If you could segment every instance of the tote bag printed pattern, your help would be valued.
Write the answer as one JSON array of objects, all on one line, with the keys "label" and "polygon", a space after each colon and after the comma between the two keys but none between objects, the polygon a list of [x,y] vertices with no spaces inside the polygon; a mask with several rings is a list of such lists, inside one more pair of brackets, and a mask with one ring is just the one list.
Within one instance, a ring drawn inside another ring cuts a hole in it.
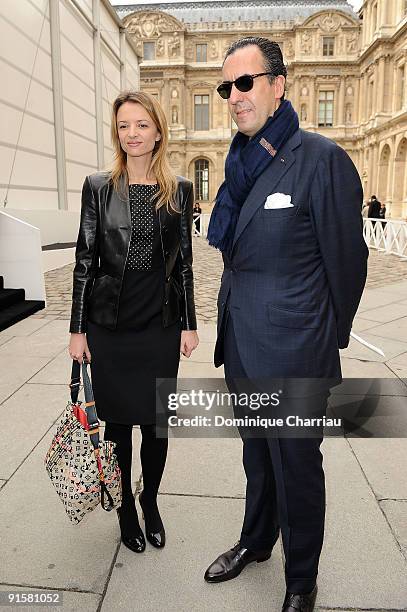
[{"label": "tote bag printed pattern", "polygon": [[[97,418],[88,429],[77,418],[78,410],[83,410],[80,402],[69,402],[57,425],[57,429],[50,447],[45,458],[45,466],[52,483],[62,502],[68,516],[73,523],[77,524],[100,503],[105,510],[111,510],[121,504],[121,473],[114,451],[116,444],[110,441],[100,441]],[[105,497],[108,497],[108,505],[105,504]]]}]

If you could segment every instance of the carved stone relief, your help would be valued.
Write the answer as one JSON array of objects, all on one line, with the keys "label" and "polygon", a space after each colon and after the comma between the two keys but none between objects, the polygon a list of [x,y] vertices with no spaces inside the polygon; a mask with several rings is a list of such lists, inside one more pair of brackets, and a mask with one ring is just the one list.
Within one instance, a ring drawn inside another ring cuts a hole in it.
[{"label": "carved stone relief", "polygon": [[312,49],[312,36],[307,32],[303,32],[301,36],[301,38],[300,47],[303,54],[310,54]]},{"label": "carved stone relief", "polygon": [[127,30],[130,34],[134,34],[138,38],[155,38],[160,36],[164,32],[176,32],[184,29],[178,20],[171,16],[158,13],[150,13],[136,12],[129,20],[125,20]]},{"label": "carved stone relief", "polygon": [[341,22],[339,16],[335,14],[329,13],[330,14],[326,15],[320,19],[319,23],[322,30],[330,33],[336,31],[339,27]]},{"label": "carved stone relief", "polygon": [[172,57],[176,57],[179,55],[180,49],[180,40],[178,32],[174,32],[174,33],[168,40],[168,44],[169,56]]},{"label": "carved stone relief", "polygon": [[357,35],[358,34],[354,33],[346,37],[346,47],[347,53],[355,53],[357,50]]},{"label": "carved stone relief", "polygon": [[289,59],[293,58],[295,54],[293,45],[291,40],[288,40],[285,44],[285,48],[284,53],[286,58]]},{"label": "carved stone relief", "polygon": [[210,55],[211,59],[216,59],[218,56],[218,49],[216,44],[215,41],[212,40],[211,44],[210,45]]},{"label": "carved stone relief", "polygon": [[163,56],[165,52],[165,44],[163,38],[159,38],[156,43],[156,55],[159,57]]}]

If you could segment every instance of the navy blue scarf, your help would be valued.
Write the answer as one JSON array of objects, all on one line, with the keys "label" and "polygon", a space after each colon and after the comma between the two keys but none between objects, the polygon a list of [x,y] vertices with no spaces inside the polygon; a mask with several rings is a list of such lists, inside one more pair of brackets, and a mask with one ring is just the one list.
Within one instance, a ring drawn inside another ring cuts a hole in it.
[{"label": "navy blue scarf", "polygon": [[233,139],[225,164],[225,180],[219,188],[209,224],[207,237],[209,244],[223,252],[230,253],[238,218],[243,204],[257,179],[272,161],[277,152],[299,128],[299,122],[297,114],[288,100],[284,100],[258,133],[252,139],[238,131]]}]

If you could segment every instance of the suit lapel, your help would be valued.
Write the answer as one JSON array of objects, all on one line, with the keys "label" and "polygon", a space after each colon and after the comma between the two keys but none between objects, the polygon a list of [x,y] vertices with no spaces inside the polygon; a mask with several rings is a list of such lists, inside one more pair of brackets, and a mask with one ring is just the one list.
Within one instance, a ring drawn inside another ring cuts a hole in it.
[{"label": "suit lapel", "polygon": [[264,205],[267,196],[272,193],[275,187],[295,161],[295,156],[292,151],[301,144],[301,135],[299,129],[293,135],[276,155],[272,162],[258,178],[245,201],[240,212],[233,241],[233,248],[244,230],[260,206]]}]

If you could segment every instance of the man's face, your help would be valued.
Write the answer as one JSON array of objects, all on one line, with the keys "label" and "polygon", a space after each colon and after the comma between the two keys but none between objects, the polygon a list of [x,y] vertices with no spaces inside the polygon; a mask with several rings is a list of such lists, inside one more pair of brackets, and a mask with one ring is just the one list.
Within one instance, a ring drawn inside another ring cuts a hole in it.
[{"label": "man's face", "polygon": [[[285,78],[280,74],[271,84],[268,76],[261,76],[254,79],[253,88],[247,92],[241,92],[233,85],[228,103],[229,111],[240,132],[250,137],[254,136],[264,125],[280,104],[280,99],[284,92]],[[236,51],[226,58],[223,66],[222,75],[224,81],[233,81],[242,75],[262,73],[266,71],[262,54],[259,48],[253,44]]]}]

